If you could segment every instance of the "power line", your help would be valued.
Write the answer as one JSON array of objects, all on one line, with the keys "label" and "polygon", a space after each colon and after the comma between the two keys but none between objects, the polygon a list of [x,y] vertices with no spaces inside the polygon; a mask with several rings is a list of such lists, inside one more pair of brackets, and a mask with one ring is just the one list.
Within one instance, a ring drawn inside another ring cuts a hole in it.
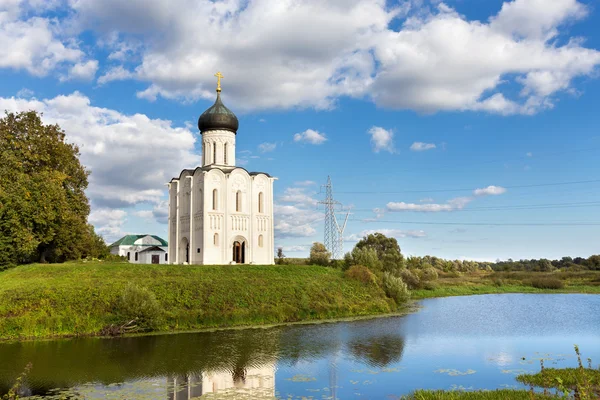
[{"label": "power line", "polygon": [[415,224],[424,225],[452,225],[475,226],[521,226],[525,227],[540,226],[600,226],[600,222],[567,222],[545,223],[503,223],[481,222],[475,222],[471,223],[465,222],[426,222],[387,220],[383,220],[379,219],[370,221],[355,219],[350,220],[365,223],[371,223],[375,222],[380,223]]},{"label": "power line", "polygon": [[[600,201],[592,201],[588,202],[555,203],[539,204],[517,205],[500,206],[478,207],[459,209],[454,209],[444,212],[459,212],[482,211],[518,210],[550,209],[557,208],[577,208],[596,207],[600,206]],[[389,210],[381,207],[381,212],[423,212],[425,211],[413,210]],[[355,212],[375,212],[373,208],[369,209],[351,209]],[[433,211],[429,211],[430,214]]]},{"label": "power line", "polygon": [[[392,194],[415,193],[431,193],[454,192],[474,191],[472,188],[462,188],[458,189],[443,189],[421,190],[386,191],[338,191],[337,194]],[[538,187],[559,186],[580,184],[593,183],[599,183],[600,179],[593,180],[588,180],[564,182],[538,184],[501,186],[506,189],[512,189],[531,188]]]}]

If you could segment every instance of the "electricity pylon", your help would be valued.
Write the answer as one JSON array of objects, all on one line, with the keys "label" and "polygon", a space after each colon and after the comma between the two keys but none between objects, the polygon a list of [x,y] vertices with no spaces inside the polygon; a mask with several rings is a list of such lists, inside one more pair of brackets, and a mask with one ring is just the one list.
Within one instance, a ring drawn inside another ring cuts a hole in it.
[{"label": "electricity pylon", "polygon": [[324,235],[324,244],[331,254],[332,259],[341,259],[343,256],[343,235],[350,213],[347,212],[342,226],[339,224],[336,215],[336,206],[341,208],[342,204],[334,199],[331,180],[328,175],[327,184],[320,186],[326,189],[326,199],[317,203],[325,206]]}]

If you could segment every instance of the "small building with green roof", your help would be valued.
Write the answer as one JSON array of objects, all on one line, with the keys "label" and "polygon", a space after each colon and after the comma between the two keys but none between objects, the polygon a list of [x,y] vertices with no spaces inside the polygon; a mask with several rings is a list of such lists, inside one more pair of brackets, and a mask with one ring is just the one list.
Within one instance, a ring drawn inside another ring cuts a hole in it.
[{"label": "small building with green roof", "polygon": [[126,235],[109,246],[111,254],[119,255],[126,257],[129,262],[141,264],[168,264],[168,243],[163,239],[155,235],[143,234],[138,235]]}]

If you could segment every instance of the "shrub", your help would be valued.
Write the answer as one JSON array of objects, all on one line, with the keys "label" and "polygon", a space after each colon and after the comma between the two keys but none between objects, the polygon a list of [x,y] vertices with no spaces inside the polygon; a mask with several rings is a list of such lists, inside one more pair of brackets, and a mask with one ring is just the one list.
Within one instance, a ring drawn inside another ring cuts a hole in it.
[{"label": "shrub", "polygon": [[492,284],[497,287],[501,287],[504,286],[505,283],[504,280],[500,279],[501,278],[494,277],[492,280]]},{"label": "shrub", "polygon": [[411,270],[409,269],[405,269],[400,272],[400,276],[403,282],[407,285],[409,289],[413,290],[414,289],[418,289],[420,286],[420,280],[417,274]]},{"label": "shrub", "polygon": [[[355,249],[370,249],[375,250],[380,266],[376,269],[372,266],[368,265],[372,270],[380,270],[395,273],[404,268],[405,264],[404,257],[402,256],[400,247],[395,238],[389,238],[381,233],[377,232],[366,236],[356,244]],[[356,262],[357,266],[359,264],[366,265],[366,264]]]},{"label": "shrub", "polygon": [[436,269],[430,266],[420,270],[420,280],[423,281],[433,281],[438,279],[438,273]]},{"label": "shrub", "polygon": [[439,285],[436,283],[432,281],[427,281],[422,284],[423,289],[428,290],[435,290],[439,288]]},{"label": "shrub", "polygon": [[407,301],[410,297],[410,292],[407,286],[402,279],[391,274],[385,271],[382,278],[382,286],[387,296],[391,298],[399,305]]},{"label": "shrub", "polygon": [[310,252],[310,258],[309,260],[310,264],[325,266],[329,265],[331,254],[327,249],[324,244],[318,242],[314,242],[312,246]]},{"label": "shrub", "polygon": [[378,256],[377,252],[375,249],[364,247],[366,248],[362,248],[356,247],[351,251],[351,265],[362,265],[367,267],[372,271],[381,271],[382,267],[382,263]]},{"label": "shrub", "polygon": [[345,270],[345,264],[344,260],[334,259],[335,260],[331,260],[330,265],[331,267],[342,270]]},{"label": "shrub", "polygon": [[376,285],[377,281],[376,277],[370,270],[370,269],[364,266],[357,265],[351,267],[344,273],[346,277],[355,280],[359,281],[366,284],[371,284]]},{"label": "shrub", "polygon": [[156,297],[149,289],[130,284],[125,289],[117,302],[116,312],[121,322],[126,324],[134,320],[138,329],[144,331],[148,331],[156,329],[160,323],[163,315],[163,310]]},{"label": "shrub", "polygon": [[563,282],[558,279],[549,277],[539,277],[531,279],[531,286],[542,289],[560,289],[564,287]]}]

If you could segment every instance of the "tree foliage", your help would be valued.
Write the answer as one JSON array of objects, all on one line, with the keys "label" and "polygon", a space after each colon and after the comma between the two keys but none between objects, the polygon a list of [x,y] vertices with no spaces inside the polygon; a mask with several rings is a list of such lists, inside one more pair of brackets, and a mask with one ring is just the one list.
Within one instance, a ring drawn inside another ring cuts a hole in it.
[{"label": "tree foliage", "polygon": [[311,248],[310,253],[309,263],[315,265],[320,265],[325,266],[329,264],[331,256],[331,253],[327,251],[327,249],[324,244],[318,242],[314,242]]},{"label": "tree foliage", "polygon": [[0,266],[33,261],[61,261],[88,256],[91,252],[99,255],[107,250],[101,238],[95,234],[92,226],[86,223],[90,210],[88,200],[84,192],[88,185],[88,172],[80,163],[78,146],[65,142],[65,132],[57,125],[44,125],[35,111],[16,113],[6,113],[4,118],[0,119],[0,211]]},{"label": "tree foliage", "polygon": [[366,236],[356,244],[355,249],[370,249],[375,251],[380,262],[382,271],[398,274],[400,270],[404,269],[405,263],[404,258],[401,252],[400,246],[395,238],[390,238],[380,233],[377,232]]}]

